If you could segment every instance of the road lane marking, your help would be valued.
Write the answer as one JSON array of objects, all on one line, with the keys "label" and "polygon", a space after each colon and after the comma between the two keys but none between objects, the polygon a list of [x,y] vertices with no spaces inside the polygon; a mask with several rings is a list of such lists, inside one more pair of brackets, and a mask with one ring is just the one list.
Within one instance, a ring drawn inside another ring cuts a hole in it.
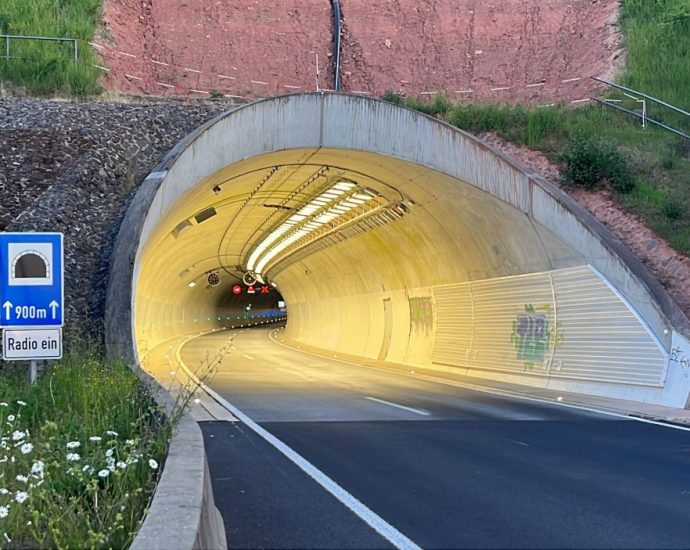
[{"label": "road lane marking", "polygon": [[[605,416],[609,416],[684,431],[690,432],[690,427],[673,424],[669,421],[658,421],[628,414],[606,410],[584,405],[567,403],[563,401],[551,400],[547,398],[539,398],[497,389],[443,379],[421,374],[410,374],[396,370],[370,365],[364,365],[341,359],[329,359],[335,361],[365,369],[369,369],[426,381],[438,384],[452,386],[482,393],[537,403],[590,412]],[[324,359],[330,358],[311,351],[299,349],[284,343],[268,334],[269,340],[288,349]]]},{"label": "road lane marking", "polygon": [[177,347],[176,357],[181,367],[192,380],[209,395],[258,435],[279,451],[357,516],[395,547],[401,550],[422,550],[420,547],[373,511],[333,480],[286,444],[255,422],[248,416],[198,379],[194,373],[186,366],[181,357],[181,349],[185,343],[189,342],[191,338]]},{"label": "road lane marking", "polygon": [[400,409],[421,415],[425,416],[429,416],[430,414],[429,412],[421,410],[394,403],[384,400],[372,397],[367,396],[365,399],[383,404]]},{"label": "road lane marking", "polygon": [[254,360],[254,359],[251,355],[247,354],[243,354],[243,358],[244,357],[250,360]]}]

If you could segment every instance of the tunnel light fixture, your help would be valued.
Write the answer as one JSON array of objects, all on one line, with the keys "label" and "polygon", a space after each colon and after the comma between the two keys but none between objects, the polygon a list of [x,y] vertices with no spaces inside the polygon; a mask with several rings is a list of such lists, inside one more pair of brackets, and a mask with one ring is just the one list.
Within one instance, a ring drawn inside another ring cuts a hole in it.
[{"label": "tunnel light fixture", "polygon": [[325,225],[335,221],[339,218],[348,215],[353,209],[365,206],[374,196],[358,187],[356,183],[346,180],[340,180],[301,208],[270,233],[266,237],[251,253],[247,261],[247,269],[260,274],[270,261],[284,250],[311,233],[320,229]]},{"label": "tunnel light fixture", "polygon": [[190,281],[187,286],[191,288],[194,288],[195,287],[197,283],[194,281]]}]

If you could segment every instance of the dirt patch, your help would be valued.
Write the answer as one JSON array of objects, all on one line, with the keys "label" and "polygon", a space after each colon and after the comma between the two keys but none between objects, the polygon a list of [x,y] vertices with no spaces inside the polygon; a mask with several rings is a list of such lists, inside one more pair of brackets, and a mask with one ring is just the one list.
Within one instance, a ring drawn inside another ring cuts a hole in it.
[{"label": "dirt patch", "polygon": [[331,79],[332,15],[329,1],[322,0],[274,0],[270,2],[229,0],[220,1],[168,0],[161,2],[150,0],[105,0],[104,32],[97,42],[105,66],[109,69],[105,82],[106,88],[133,94],[167,94],[200,96],[223,93],[230,96],[259,97],[316,89],[316,56],[319,58],[321,87],[330,88],[333,84]]},{"label": "dirt patch", "polygon": [[619,43],[616,27],[610,25],[617,17],[618,0],[455,0],[397,0],[393,2],[374,2],[359,0],[341,0],[347,29],[343,49],[344,84],[349,91],[361,90],[379,94],[388,89],[414,94],[442,91],[453,99],[492,100],[515,102],[549,102],[561,99],[572,100],[587,97],[594,85],[587,77],[608,72]]},{"label": "dirt patch", "polygon": [[[442,91],[454,100],[549,103],[585,99],[595,87],[589,76],[600,74],[611,76],[622,59],[617,21],[619,0],[342,0],[342,77],[344,90],[379,95],[389,89],[417,96]],[[209,95],[214,92],[247,97],[258,97],[316,89],[316,58],[318,54],[321,89],[333,87],[331,0],[276,0],[269,2],[230,0],[165,0],[105,0],[105,29],[98,43],[107,72],[106,87],[127,93]]]},{"label": "dirt patch", "polygon": [[[690,317],[690,258],[678,253],[661,237],[644,225],[641,219],[625,211],[610,191],[601,189],[591,191],[563,186],[563,190],[579,202],[600,221],[645,264],[665,287],[687,316]],[[556,183],[561,183],[561,177],[557,166],[543,154],[508,142],[492,133],[483,133],[478,137],[517,160],[531,171]]]}]

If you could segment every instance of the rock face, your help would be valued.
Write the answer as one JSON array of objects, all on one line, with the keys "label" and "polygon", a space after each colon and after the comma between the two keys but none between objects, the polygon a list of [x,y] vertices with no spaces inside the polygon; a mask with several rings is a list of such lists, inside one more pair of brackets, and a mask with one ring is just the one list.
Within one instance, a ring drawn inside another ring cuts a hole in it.
[{"label": "rock face", "polygon": [[179,140],[200,125],[233,107],[232,103],[204,102],[127,103],[64,102],[9,98],[0,98],[0,231],[59,231],[65,234],[65,347],[80,345],[83,341],[100,347],[103,340],[103,315],[109,265],[112,249],[121,220],[134,191],[152,169]]}]

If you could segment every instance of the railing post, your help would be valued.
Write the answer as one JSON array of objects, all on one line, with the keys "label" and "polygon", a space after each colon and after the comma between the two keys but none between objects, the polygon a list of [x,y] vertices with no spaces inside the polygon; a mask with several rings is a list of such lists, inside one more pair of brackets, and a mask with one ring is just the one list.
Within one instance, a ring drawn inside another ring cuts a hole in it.
[{"label": "railing post", "polygon": [[5,52],[5,57],[8,62],[9,62],[10,56],[9,58],[10,52],[10,38],[9,36],[5,36],[6,45]]},{"label": "railing post", "polygon": [[73,43],[74,61],[75,65],[78,65],[78,43],[76,39],[75,40],[74,38]]}]

